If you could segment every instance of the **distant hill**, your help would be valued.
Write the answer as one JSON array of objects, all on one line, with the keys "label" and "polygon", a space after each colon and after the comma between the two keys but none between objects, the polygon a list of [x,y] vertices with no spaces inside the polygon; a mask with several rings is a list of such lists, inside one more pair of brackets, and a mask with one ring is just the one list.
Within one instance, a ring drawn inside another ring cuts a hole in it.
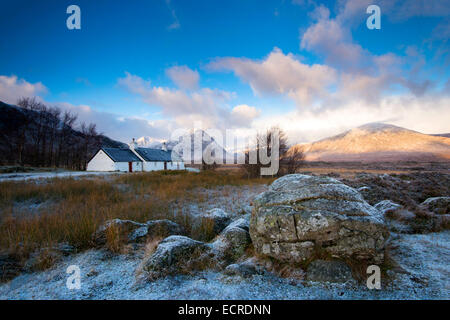
[{"label": "distant hill", "polygon": [[444,136],[423,134],[415,131],[392,125],[383,123],[369,123],[332,137],[326,138],[312,143],[297,145],[306,153],[306,160],[311,161],[360,161],[367,162],[390,161],[450,161],[450,138]]}]

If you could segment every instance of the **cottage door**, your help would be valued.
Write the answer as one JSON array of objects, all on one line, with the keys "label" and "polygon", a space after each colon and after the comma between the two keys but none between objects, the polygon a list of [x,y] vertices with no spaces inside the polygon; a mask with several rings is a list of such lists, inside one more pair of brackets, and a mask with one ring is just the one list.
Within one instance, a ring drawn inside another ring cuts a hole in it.
[{"label": "cottage door", "polygon": [[164,162],[164,170],[167,170],[167,162]]},{"label": "cottage door", "polygon": [[128,162],[129,170],[129,172],[132,172],[132,162]]}]

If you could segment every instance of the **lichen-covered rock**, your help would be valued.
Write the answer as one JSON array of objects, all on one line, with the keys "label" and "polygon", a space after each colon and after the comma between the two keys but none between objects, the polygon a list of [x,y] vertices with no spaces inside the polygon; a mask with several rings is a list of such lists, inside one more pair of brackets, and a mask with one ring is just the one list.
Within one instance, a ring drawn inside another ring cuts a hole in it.
[{"label": "lichen-covered rock", "polygon": [[351,270],[349,266],[343,262],[339,261],[335,261],[315,260],[308,265],[307,271],[306,280],[316,282],[346,282],[353,279]]},{"label": "lichen-covered rock", "polygon": [[252,214],[250,228],[250,234],[256,251],[260,254],[272,257],[284,262],[301,262],[313,256],[315,250],[319,249],[335,257],[348,258],[371,261],[378,263],[382,261],[384,256],[384,245],[389,235],[382,213],[369,205],[356,190],[332,178],[293,174],[282,177],[274,181],[267,191],[259,195],[254,201],[255,205]]},{"label": "lichen-covered rock", "polygon": [[431,212],[432,212],[436,214],[450,214],[450,197],[433,197],[425,200],[421,205]]},{"label": "lichen-covered rock", "polygon": [[146,271],[149,279],[155,279],[169,275],[180,274],[185,274],[193,271],[206,269],[214,265],[213,253],[210,246],[202,242],[183,236],[170,236],[159,243],[159,244],[155,251],[147,260],[143,262],[143,270]]},{"label": "lichen-covered rock", "polygon": [[251,243],[251,240],[249,232],[249,224],[246,220],[241,218],[233,222],[225,228],[222,232],[212,244],[212,248],[213,248],[219,260],[230,261],[235,261],[243,255],[248,247]]},{"label": "lichen-covered rock", "polygon": [[132,242],[137,240],[135,239],[141,238],[146,235],[147,229],[147,225],[142,223],[134,222],[136,221],[117,219],[107,221],[99,227],[93,235],[93,242],[97,245],[101,246],[106,244],[109,234],[117,236],[124,242]]},{"label": "lichen-covered rock", "polygon": [[225,229],[228,229],[236,227],[240,228],[244,230],[249,231],[250,225],[250,221],[245,218],[240,218],[236,220],[235,220],[228,225]]}]

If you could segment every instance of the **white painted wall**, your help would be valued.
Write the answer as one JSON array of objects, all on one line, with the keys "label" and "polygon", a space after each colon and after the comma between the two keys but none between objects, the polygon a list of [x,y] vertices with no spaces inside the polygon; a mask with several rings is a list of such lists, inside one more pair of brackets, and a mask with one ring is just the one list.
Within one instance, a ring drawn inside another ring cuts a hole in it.
[{"label": "white painted wall", "polygon": [[151,171],[164,170],[164,167],[163,162],[145,162],[144,165],[144,171]]},{"label": "white painted wall", "polygon": [[168,170],[182,170],[186,169],[184,167],[184,162],[168,162],[167,167]]},{"label": "white painted wall", "polygon": [[[87,166],[87,171],[114,171],[129,172],[129,167],[128,162],[115,162],[105,154],[104,150],[100,150],[90,161]],[[153,171],[164,170],[164,162],[133,162],[132,165],[133,172],[148,171]],[[167,162],[167,170],[185,170],[184,162]]]},{"label": "white painted wall", "polygon": [[[144,171],[153,171],[164,170],[164,162],[145,162],[144,165]],[[183,170],[185,169],[184,164],[184,162],[167,162],[167,170]]]},{"label": "white painted wall", "polygon": [[[116,169],[116,171],[127,172],[129,172],[129,166],[128,162],[117,162],[115,163]],[[142,162],[132,162],[132,168],[133,172],[137,172],[142,171]]]},{"label": "white painted wall", "polygon": [[[108,156],[106,154],[103,150],[100,150],[88,163],[86,171],[116,171],[129,172],[129,166],[128,162],[115,162]],[[143,171],[142,170],[143,165],[142,162],[132,162],[132,166],[133,172]]]},{"label": "white painted wall", "polygon": [[87,165],[87,171],[116,171],[116,166],[113,160],[106,155],[103,150],[100,150],[89,162]]},{"label": "white painted wall", "polygon": [[177,162],[177,169],[180,170],[185,170],[184,162]]}]

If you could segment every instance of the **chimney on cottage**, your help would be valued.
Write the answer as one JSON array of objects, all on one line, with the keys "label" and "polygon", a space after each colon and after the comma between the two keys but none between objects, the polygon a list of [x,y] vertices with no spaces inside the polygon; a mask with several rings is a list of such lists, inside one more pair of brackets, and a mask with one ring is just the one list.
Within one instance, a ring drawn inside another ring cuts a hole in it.
[{"label": "chimney on cottage", "polygon": [[136,144],[135,138],[133,138],[131,143],[129,143],[129,148],[133,150],[137,147],[137,142]]},{"label": "chimney on cottage", "polygon": [[167,148],[165,140],[162,144],[162,149],[163,151],[167,151]]}]

